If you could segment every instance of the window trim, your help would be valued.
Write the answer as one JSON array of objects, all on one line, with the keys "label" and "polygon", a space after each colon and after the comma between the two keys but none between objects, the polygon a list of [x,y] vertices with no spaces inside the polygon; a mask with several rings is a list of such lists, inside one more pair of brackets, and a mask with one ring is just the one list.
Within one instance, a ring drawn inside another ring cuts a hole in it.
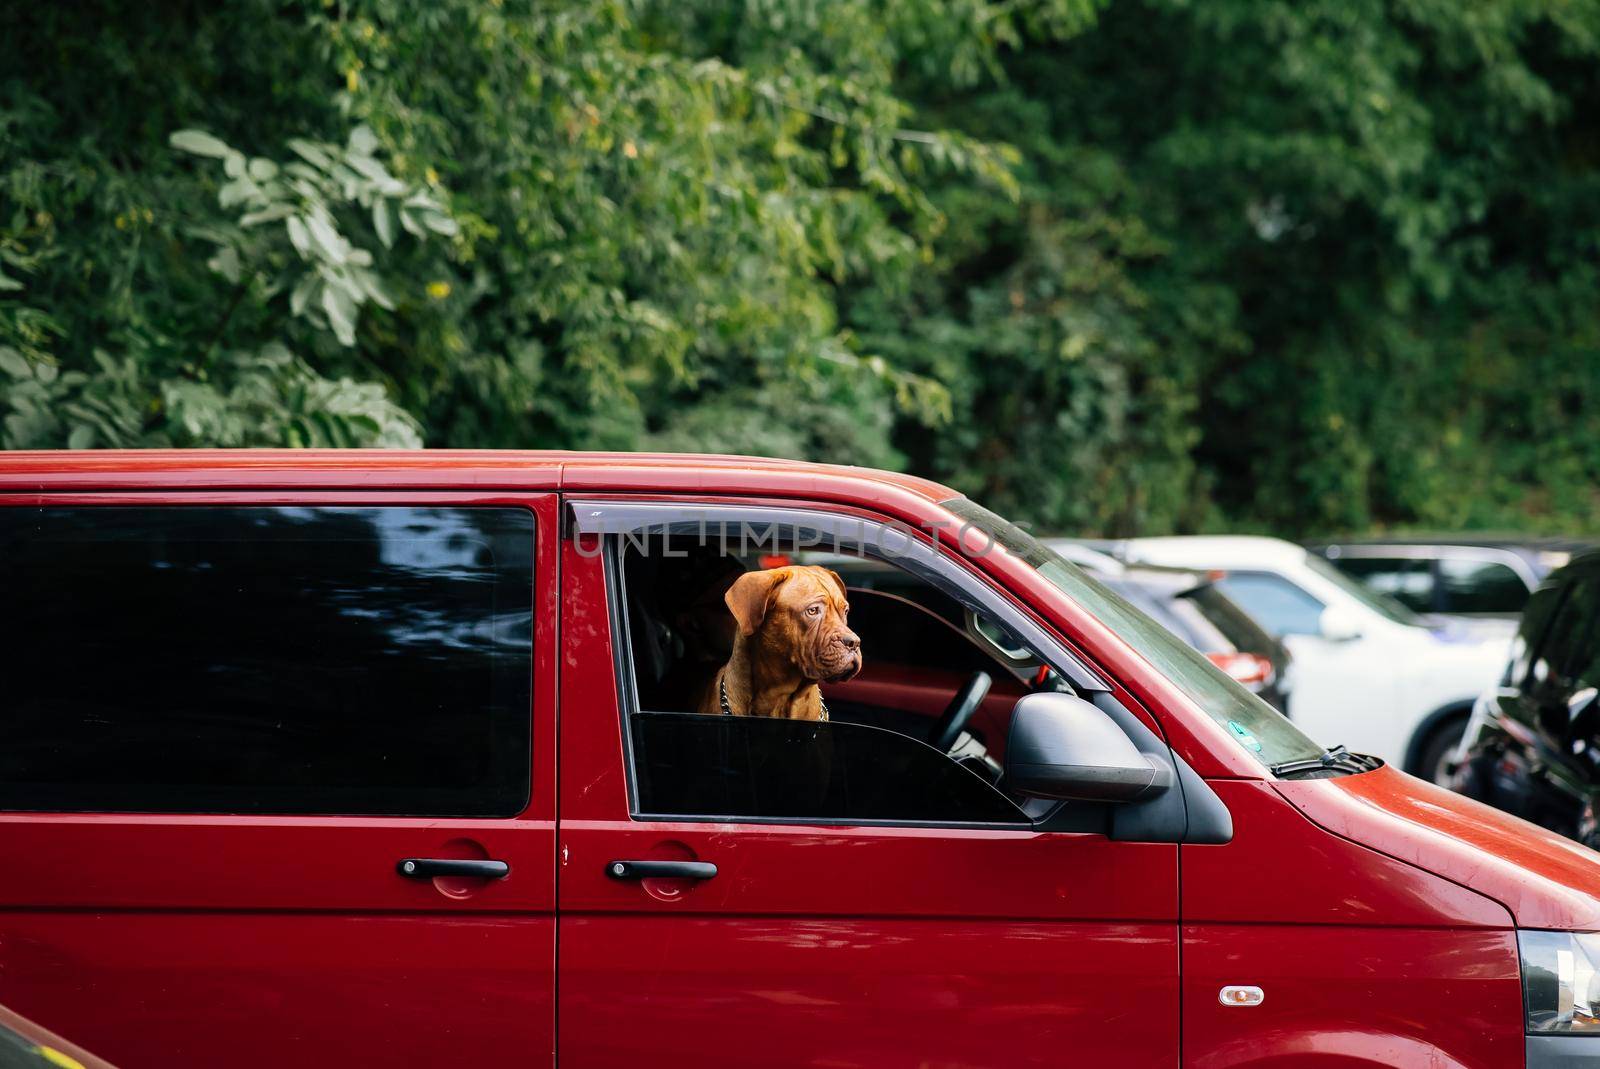
[{"label": "window trim", "polygon": [[657,502],[569,502],[573,534],[603,537],[600,554],[605,580],[630,821],[645,823],[724,823],[742,825],[792,825],[830,827],[894,827],[1008,831],[1031,834],[1040,830],[1040,818],[1017,806],[1023,819],[1016,823],[762,817],[644,813],[640,810],[631,716],[642,713],[632,659],[630,619],[622,554],[622,535],[675,533],[698,534],[708,526],[756,520],[762,528],[776,529],[779,544],[792,539],[797,528],[821,532],[843,545],[902,567],[968,607],[990,612],[1024,639],[1041,658],[1088,697],[1110,693],[1110,687],[1054,637],[1015,606],[937,551],[894,531],[894,554],[882,550],[892,528],[882,521],[803,508],[732,505],[691,505]]},{"label": "window trim", "polygon": [[[1347,557],[1425,560],[1435,563],[1445,559],[1466,560],[1507,565],[1524,582],[1531,594],[1539,584],[1539,580],[1526,560],[1515,551],[1500,548],[1441,544],[1418,545],[1379,543],[1363,543],[1358,545],[1341,544],[1325,547],[1321,554],[1332,563]],[[1329,550],[1337,550],[1330,556]]]}]

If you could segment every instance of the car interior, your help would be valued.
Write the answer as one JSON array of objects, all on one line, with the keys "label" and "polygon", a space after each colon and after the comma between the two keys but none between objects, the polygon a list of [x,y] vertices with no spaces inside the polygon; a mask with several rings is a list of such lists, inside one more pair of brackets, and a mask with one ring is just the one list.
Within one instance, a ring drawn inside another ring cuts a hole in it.
[{"label": "car interior", "polygon": [[861,637],[863,669],[848,681],[821,685],[830,725],[852,725],[890,732],[926,745],[964,771],[1004,793],[1003,768],[1008,729],[1016,701],[1033,690],[1070,690],[1069,685],[1001,624],[960,605],[950,594],[891,562],[848,553],[802,551],[782,554],[726,553],[720,544],[702,545],[697,537],[654,535],[623,547],[622,572],[638,710],[646,715],[695,711],[704,688],[730,654],[733,637],[731,616],[722,598],[731,583],[746,570],[794,565],[820,565],[834,570],[845,583],[851,628]]}]

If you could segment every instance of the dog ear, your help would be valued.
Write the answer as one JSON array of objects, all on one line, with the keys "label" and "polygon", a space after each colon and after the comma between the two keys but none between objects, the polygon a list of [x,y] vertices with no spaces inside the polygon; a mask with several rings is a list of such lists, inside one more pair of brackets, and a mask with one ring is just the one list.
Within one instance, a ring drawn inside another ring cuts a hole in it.
[{"label": "dog ear", "polygon": [[829,577],[837,588],[841,601],[848,602],[848,593],[844,582],[839,574],[830,569],[822,568],[821,570]]},{"label": "dog ear", "polygon": [[747,572],[740,576],[726,592],[724,600],[739,626],[741,634],[747,637],[753,635],[764,619],[772,592],[791,574],[786,568]]}]

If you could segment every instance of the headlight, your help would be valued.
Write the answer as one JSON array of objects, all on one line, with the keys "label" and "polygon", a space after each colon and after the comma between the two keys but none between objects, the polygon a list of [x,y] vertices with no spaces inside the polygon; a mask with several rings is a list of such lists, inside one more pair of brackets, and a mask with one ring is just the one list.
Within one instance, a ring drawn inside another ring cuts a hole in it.
[{"label": "headlight", "polygon": [[1527,1033],[1532,1034],[1564,1033],[1600,1035],[1600,933],[1577,933],[1531,930],[1518,932]]}]

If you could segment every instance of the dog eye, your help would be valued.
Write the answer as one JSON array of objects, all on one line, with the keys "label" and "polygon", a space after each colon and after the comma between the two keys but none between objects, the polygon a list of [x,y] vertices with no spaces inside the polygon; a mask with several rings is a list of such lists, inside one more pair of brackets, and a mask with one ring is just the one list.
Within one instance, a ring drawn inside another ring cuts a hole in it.
[{"label": "dog eye", "polygon": [[810,605],[806,611],[809,616],[818,616],[821,612],[821,605]]}]

